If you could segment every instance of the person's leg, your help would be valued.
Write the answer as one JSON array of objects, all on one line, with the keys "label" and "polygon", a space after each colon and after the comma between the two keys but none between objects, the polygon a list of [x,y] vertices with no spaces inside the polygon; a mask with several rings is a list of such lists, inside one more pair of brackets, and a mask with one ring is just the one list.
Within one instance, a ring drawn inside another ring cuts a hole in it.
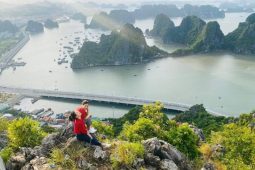
[{"label": "person's leg", "polygon": [[77,134],[77,138],[79,141],[83,141],[87,143],[91,143],[91,139],[88,135],[82,134]]},{"label": "person's leg", "polygon": [[102,145],[94,136],[92,140],[91,139],[91,144],[94,145],[98,146],[102,146]]},{"label": "person's leg", "polygon": [[82,134],[78,134],[77,137],[78,140],[83,141],[87,143],[89,143],[93,145],[100,146],[101,146],[101,144],[96,138],[92,138],[92,140],[88,135]]}]

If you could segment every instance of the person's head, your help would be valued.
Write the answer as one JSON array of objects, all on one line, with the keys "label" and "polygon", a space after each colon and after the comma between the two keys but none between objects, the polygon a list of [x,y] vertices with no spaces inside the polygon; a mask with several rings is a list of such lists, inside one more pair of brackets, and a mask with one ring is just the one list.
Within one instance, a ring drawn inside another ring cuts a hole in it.
[{"label": "person's head", "polygon": [[88,108],[88,100],[83,100],[82,103],[81,103],[84,108]]},{"label": "person's head", "polygon": [[69,117],[70,122],[71,121],[74,121],[76,119],[80,119],[81,117],[81,113],[80,112],[76,112],[72,111]]}]

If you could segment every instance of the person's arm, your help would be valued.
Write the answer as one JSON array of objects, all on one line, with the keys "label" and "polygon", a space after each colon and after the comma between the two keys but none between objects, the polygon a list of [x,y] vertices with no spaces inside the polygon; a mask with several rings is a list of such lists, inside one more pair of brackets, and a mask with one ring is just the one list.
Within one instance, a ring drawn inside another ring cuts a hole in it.
[{"label": "person's arm", "polygon": [[87,131],[87,134],[92,140],[93,138],[89,132],[90,131]]}]

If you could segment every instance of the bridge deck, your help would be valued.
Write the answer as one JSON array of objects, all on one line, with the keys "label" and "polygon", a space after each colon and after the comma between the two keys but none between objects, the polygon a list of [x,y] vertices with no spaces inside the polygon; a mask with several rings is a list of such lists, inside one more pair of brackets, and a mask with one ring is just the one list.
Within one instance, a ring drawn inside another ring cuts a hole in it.
[{"label": "bridge deck", "polygon": [[[137,98],[120,96],[116,96],[104,95],[96,94],[84,93],[70,92],[51,90],[34,89],[18,88],[10,87],[6,87],[0,86],[0,92],[14,93],[21,94],[29,96],[52,97],[58,98],[73,99],[85,99],[102,102],[116,103],[118,104],[139,105],[154,103],[155,101],[156,100],[152,100]],[[176,103],[169,102],[163,101],[159,101],[163,103],[165,109],[167,109],[179,111],[184,111],[188,110],[191,106],[191,105]],[[207,110],[209,113],[214,114],[219,114],[212,111]]]}]

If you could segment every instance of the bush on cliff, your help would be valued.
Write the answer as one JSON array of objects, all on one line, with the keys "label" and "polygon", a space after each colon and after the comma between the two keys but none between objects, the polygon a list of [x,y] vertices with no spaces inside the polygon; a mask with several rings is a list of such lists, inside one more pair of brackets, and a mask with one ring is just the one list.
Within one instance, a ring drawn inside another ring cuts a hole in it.
[{"label": "bush on cliff", "polygon": [[8,129],[8,136],[10,144],[8,144],[14,148],[23,147],[33,147],[40,144],[41,141],[46,134],[42,130],[40,127],[40,126],[39,122],[36,121],[31,119],[31,118],[26,117],[24,118],[20,118],[13,121],[9,124]]},{"label": "bush on cliff", "polygon": [[138,143],[120,142],[117,146],[113,151],[113,152],[111,155],[111,160],[113,168],[120,169],[122,166],[131,168],[131,166],[137,158],[143,158],[144,156],[144,148],[142,144]]}]

